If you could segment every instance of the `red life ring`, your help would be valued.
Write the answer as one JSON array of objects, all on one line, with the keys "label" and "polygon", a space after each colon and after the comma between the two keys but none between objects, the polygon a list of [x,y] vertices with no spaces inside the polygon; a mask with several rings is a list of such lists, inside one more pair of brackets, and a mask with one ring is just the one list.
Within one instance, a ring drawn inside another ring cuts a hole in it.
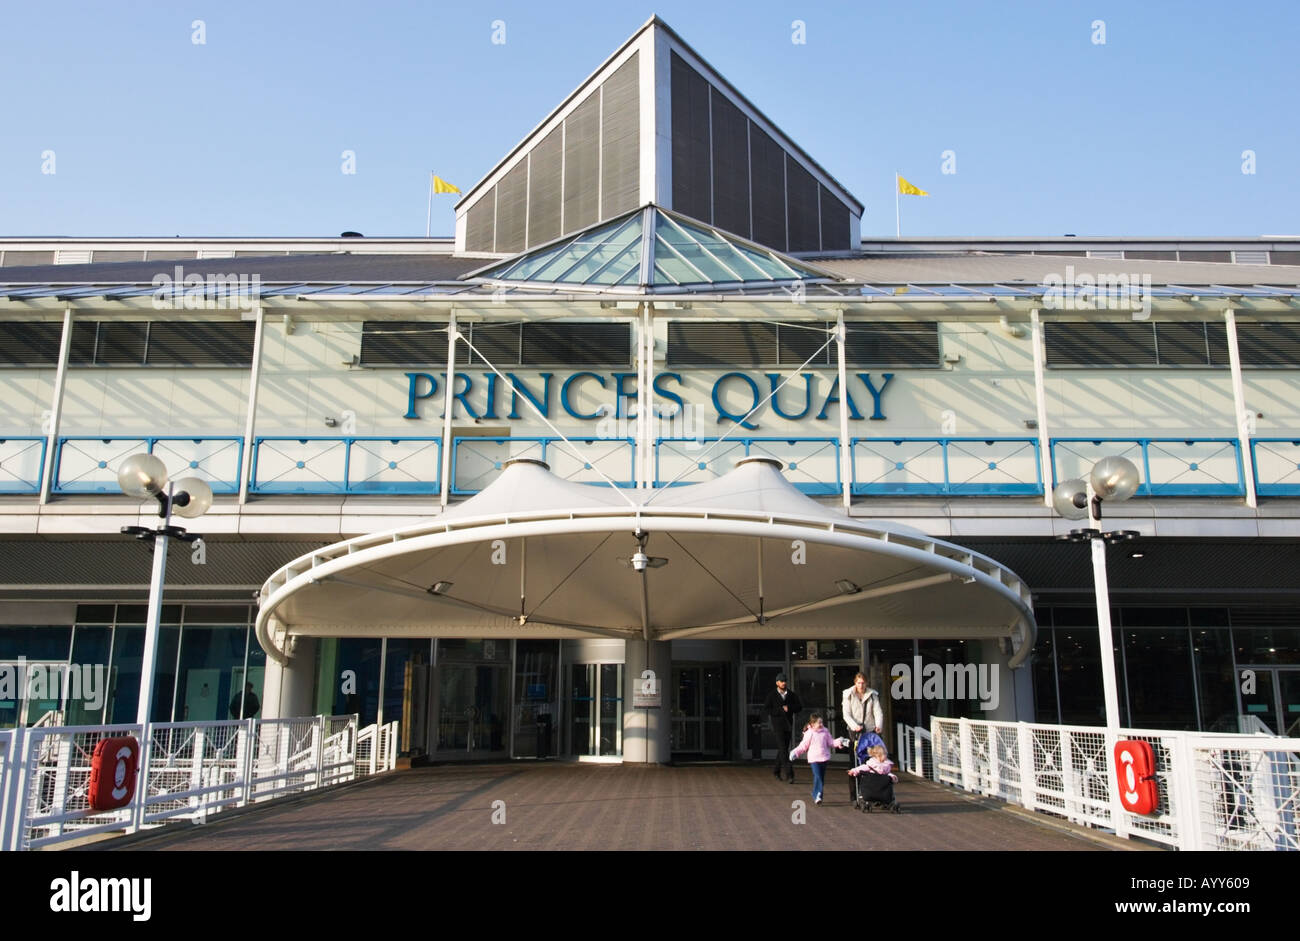
[{"label": "red life ring", "polygon": [[92,809],[105,810],[119,808],[130,804],[134,796],[139,762],[139,743],[133,736],[103,738],[96,746],[92,758],[88,797]]},{"label": "red life ring", "polygon": [[1159,803],[1159,791],[1158,780],[1155,776],[1155,761],[1154,750],[1149,742],[1142,740],[1119,740],[1114,747],[1114,763],[1121,803],[1128,812],[1141,815],[1150,815],[1157,810]]}]

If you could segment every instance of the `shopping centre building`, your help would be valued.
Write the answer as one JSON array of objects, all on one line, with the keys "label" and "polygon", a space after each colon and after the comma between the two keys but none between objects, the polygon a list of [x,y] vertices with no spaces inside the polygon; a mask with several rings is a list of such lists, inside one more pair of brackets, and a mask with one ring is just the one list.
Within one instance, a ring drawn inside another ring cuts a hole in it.
[{"label": "shopping centre building", "polygon": [[[265,715],[359,712],[362,723],[400,721],[403,750],[435,758],[739,759],[770,751],[760,707],[777,674],[787,672],[807,707],[831,711],[859,669],[886,695],[887,726],[950,715],[1100,725],[1105,719],[1089,547],[1057,538],[1082,525],[1053,511],[1050,490],[1109,454],[1131,458],[1142,478],[1134,498],[1107,511],[1106,526],[1139,533],[1108,551],[1121,721],[1131,727],[1238,731],[1243,718],[1292,735],[1300,714],[1300,246],[1298,238],[860,238],[863,204],[657,18],[640,29],[458,201],[455,238],[0,238],[0,665],[103,665],[106,687],[98,697],[0,682],[0,726],[32,723],[55,711],[69,724],[135,720],[151,564],[148,546],[118,531],[155,522],[154,506],[120,494],[116,470],[128,455],[152,451],[174,477],[201,477],[217,494],[211,511],[184,524],[204,539],[170,548],[153,704],[154,720],[228,719],[249,682]],[[922,687],[930,664],[970,683]]]}]

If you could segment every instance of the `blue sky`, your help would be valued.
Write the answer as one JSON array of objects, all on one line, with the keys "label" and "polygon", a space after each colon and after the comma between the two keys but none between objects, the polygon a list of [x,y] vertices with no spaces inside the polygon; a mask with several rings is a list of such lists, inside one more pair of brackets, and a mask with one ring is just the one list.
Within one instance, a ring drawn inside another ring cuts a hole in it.
[{"label": "blue sky", "polygon": [[[933,194],[902,199],[904,236],[1264,235],[1300,233],[1300,137],[1296,99],[1300,81],[1300,4],[1093,0],[855,3],[767,0],[746,3],[502,2],[464,4],[191,0],[187,2],[0,4],[0,80],[6,90],[0,125],[0,236],[332,235],[350,228],[374,236],[423,235],[429,170],[467,189],[641,24],[655,12],[866,205],[864,237],[894,235],[894,170]],[[454,196],[435,200],[433,233],[452,234]],[[794,20],[805,22],[807,44],[791,43]],[[492,21],[506,23],[506,43],[492,44]],[[356,174],[341,172],[345,149],[356,154]],[[942,173],[944,151],[954,151],[956,173]],[[203,20],[206,43],[193,43],[194,20]],[[1255,173],[1243,173],[1243,151],[1254,151]]]}]

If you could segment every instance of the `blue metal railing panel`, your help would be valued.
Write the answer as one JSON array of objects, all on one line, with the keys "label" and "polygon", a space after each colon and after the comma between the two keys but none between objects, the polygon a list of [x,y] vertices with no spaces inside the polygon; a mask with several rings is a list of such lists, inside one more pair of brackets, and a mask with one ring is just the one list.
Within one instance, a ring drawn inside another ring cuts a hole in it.
[{"label": "blue metal railing panel", "polygon": [[0,494],[40,494],[44,470],[47,441],[46,437],[28,436],[11,436],[0,439]]},{"label": "blue metal railing panel", "polygon": [[462,437],[455,439],[452,454],[452,494],[468,496],[478,493],[496,478],[507,461],[526,458],[545,461],[557,475],[565,479],[583,483],[606,484],[603,474],[621,487],[635,486],[635,442],[630,438],[568,437],[575,447],[571,449],[559,436],[492,436],[488,437]]},{"label": "blue metal railing panel", "polygon": [[715,478],[730,470],[743,457],[771,457],[785,464],[785,475],[799,490],[810,495],[833,495],[840,492],[839,441],[834,437],[748,436],[722,439],[718,437],[688,438],[661,437],[655,440],[655,487],[664,487],[672,481],[678,484],[694,483]]},{"label": "blue metal railing panel", "polygon": [[1055,438],[1051,439],[1053,484],[1062,480],[1087,477],[1097,459],[1108,456],[1123,456],[1133,461],[1138,468],[1142,481],[1137,491],[1139,496],[1241,496],[1245,493],[1243,464],[1238,439],[1228,437],[1110,437],[1080,438]]},{"label": "blue metal railing panel", "polygon": [[120,493],[117,477],[118,468],[127,457],[144,451],[153,454],[163,460],[170,480],[194,477],[204,480],[216,494],[238,493],[244,445],[242,436],[139,435],[114,437],[92,436],[60,436],[56,442],[53,492],[63,494]]},{"label": "blue metal railing panel", "polygon": [[1300,496],[1300,439],[1289,438],[1262,437],[1249,439],[1257,494],[1261,496]]},{"label": "blue metal railing panel", "polygon": [[439,437],[365,436],[310,437],[283,436],[263,436],[255,439],[249,492],[260,494],[434,494],[440,490],[441,442]]},{"label": "blue metal railing panel", "polygon": [[1043,489],[1038,440],[1030,437],[947,436],[943,437],[868,437],[851,439],[852,493],[862,495],[984,495],[1019,496],[1042,495]]}]

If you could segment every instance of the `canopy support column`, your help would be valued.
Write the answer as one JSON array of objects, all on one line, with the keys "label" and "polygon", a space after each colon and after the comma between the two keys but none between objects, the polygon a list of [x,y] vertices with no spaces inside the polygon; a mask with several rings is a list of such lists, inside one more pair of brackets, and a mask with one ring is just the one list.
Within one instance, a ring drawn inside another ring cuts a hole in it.
[{"label": "canopy support column", "polygon": [[1253,461],[1253,455],[1250,448],[1250,430],[1253,423],[1246,407],[1234,310],[1228,307],[1224,312],[1234,403],[1236,414],[1236,425],[1241,455],[1241,464],[1243,471],[1245,500],[1247,507],[1257,508],[1257,499]]},{"label": "canopy support column", "polygon": [[[664,763],[670,761],[670,713],[663,702],[669,692],[666,688],[671,676],[671,642],[650,641],[639,639],[628,639],[625,649],[623,757],[625,762]],[[636,696],[644,692],[658,692],[660,705],[652,708],[637,708],[633,706]]]},{"label": "canopy support column", "polygon": [[47,430],[47,440],[39,499],[41,505],[48,503],[52,488],[57,483],[55,477],[58,460],[58,441],[73,327],[73,312],[71,306],[65,308],[49,423]]},{"label": "canopy support column", "polygon": [[1043,340],[1043,328],[1039,315],[1039,311],[1036,307],[1030,311],[1032,331],[1031,336],[1034,370],[1034,380],[1040,473],[1042,479],[1044,503],[1049,509],[1053,506],[1052,499],[1053,484],[1050,435],[1048,429],[1044,370],[1045,348]]},{"label": "canopy support column", "polygon": [[454,400],[452,395],[455,379],[456,342],[459,336],[454,309],[449,312],[448,335],[448,355],[444,391],[444,410],[441,449],[440,488],[440,509],[445,510],[448,504],[451,480],[452,436],[452,419]]},{"label": "canopy support column", "polygon": [[836,340],[838,367],[839,409],[840,426],[839,439],[839,470],[841,481],[843,512],[847,515],[850,513],[852,480],[848,406],[849,400],[849,392],[847,384],[846,353],[846,329],[842,309],[837,311]]}]

